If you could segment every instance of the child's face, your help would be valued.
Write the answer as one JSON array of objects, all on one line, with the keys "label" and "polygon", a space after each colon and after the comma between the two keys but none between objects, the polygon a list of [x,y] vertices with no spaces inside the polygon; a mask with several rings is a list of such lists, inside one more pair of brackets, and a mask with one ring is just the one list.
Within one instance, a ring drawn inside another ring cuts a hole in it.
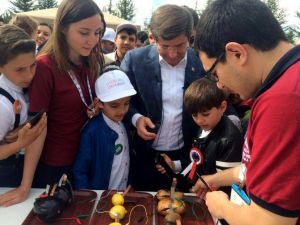
[{"label": "child's face", "polygon": [[200,112],[193,114],[192,115],[193,119],[197,125],[206,131],[212,130],[219,122],[222,116],[226,109],[227,104],[226,101],[223,101],[220,107],[216,108],[217,107],[214,107],[209,110],[204,112]]},{"label": "child's face", "polygon": [[0,66],[0,72],[4,74],[9,80],[17,86],[20,87],[25,88],[29,86],[35,74],[36,68],[35,53],[33,52],[29,52],[31,53],[24,53],[20,54],[16,57],[3,66]]},{"label": "child's face", "polygon": [[116,37],[115,42],[117,49],[122,55],[125,55],[127,51],[128,51],[135,48],[136,44],[136,36],[134,34],[128,35],[128,33],[124,31],[118,33]]},{"label": "child's face", "polygon": [[128,112],[130,100],[130,97],[125,97],[123,98],[109,102],[104,103],[100,103],[100,105],[102,108],[102,110],[105,115],[112,120],[116,122],[122,121],[127,112]]},{"label": "child's face", "polygon": [[51,30],[48,26],[44,25],[39,25],[37,30],[37,34],[36,43],[38,46],[47,40],[48,40],[51,34]]}]

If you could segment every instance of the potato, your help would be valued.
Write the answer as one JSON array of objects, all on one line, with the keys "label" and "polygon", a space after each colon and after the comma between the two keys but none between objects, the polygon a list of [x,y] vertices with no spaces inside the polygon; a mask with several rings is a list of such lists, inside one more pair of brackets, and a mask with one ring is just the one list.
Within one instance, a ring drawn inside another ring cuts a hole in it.
[{"label": "potato", "polygon": [[[169,209],[169,205],[170,199],[163,199],[159,201],[157,207],[157,212],[161,214],[162,215],[167,215],[170,210]],[[175,212],[179,214],[182,214],[185,210],[185,204],[182,200],[180,201],[174,199],[173,205],[172,206]]]},{"label": "potato", "polygon": [[159,200],[166,199],[170,198],[170,192],[166,190],[162,189],[158,191],[156,195],[156,198]]},{"label": "potato", "polygon": [[183,200],[184,196],[184,193],[182,192],[175,192],[175,198],[177,198]]},{"label": "potato", "polygon": [[[170,191],[162,189],[158,191],[156,195],[156,197],[158,200],[167,199],[165,198],[170,198]],[[175,192],[175,198],[183,199],[184,197],[184,193],[182,192]]]},{"label": "potato", "polygon": [[172,211],[168,213],[165,217],[165,221],[168,222],[174,223],[177,221],[175,220],[180,220],[181,218],[181,216],[177,213]]}]

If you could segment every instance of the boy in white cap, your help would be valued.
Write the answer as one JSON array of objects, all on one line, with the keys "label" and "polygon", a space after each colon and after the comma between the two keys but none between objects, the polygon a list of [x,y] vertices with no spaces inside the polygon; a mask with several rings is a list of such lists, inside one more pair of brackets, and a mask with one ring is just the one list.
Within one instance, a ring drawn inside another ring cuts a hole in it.
[{"label": "boy in white cap", "polygon": [[116,45],[115,47],[115,43],[116,31],[115,33],[114,29],[107,27],[103,36],[101,39],[101,46],[104,54],[106,54],[114,52]]},{"label": "boy in white cap", "polygon": [[115,66],[108,66],[97,80],[95,85],[96,93],[102,112],[90,121],[83,130],[81,136],[80,147],[73,168],[73,173],[74,177],[73,186],[78,189],[125,189],[128,181],[129,167],[130,162],[129,153],[128,133],[122,121],[128,110],[131,96],[137,94],[125,73],[120,70]]}]

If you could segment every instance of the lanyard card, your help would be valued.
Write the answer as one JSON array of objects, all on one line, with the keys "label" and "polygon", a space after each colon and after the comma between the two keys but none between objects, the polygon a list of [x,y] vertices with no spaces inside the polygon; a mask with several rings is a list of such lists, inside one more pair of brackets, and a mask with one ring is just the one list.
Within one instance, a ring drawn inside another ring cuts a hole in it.
[{"label": "lanyard card", "polygon": [[232,184],[231,192],[230,201],[238,205],[250,205],[250,200],[246,193],[240,188],[235,184]]}]

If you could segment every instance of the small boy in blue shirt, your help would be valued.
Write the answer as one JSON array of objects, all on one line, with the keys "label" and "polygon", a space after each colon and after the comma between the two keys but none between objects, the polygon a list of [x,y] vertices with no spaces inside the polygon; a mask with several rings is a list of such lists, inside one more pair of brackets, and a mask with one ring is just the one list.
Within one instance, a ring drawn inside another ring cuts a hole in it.
[{"label": "small boy in blue shirt", "polygon": [[109,66],[101,76],[97,80],[95,86],[97,98],[99,99],[100,108],[102,108],[102,113],[90,120],[83,130],[81,136],[80,147],[73,168],[73,173],[74,177],[73,184],[74,188],[79,189],[125,189],[127,185],[130,164],[129,153],[128,133],[122,121],[129,108],[130,96],[135,95],[136,92],[125,73],[118,69],[110,70],[117,66]]}]

